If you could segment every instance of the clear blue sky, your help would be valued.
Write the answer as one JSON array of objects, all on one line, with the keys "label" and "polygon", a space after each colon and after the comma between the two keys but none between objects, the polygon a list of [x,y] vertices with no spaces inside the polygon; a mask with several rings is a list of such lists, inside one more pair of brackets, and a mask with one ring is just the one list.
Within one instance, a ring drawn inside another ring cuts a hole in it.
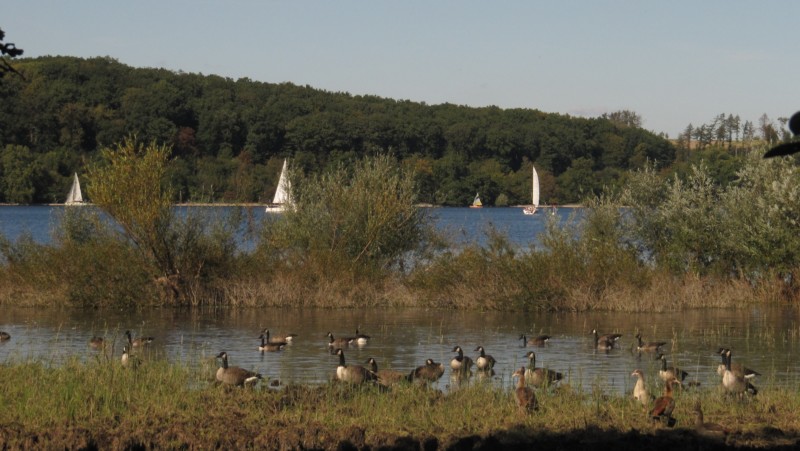
[{"label": "clear blue sky", "polygon": [[633,110],[642,116],[644,128],[676,137],[689,124],[711,123],[718,113],[735,114],[756,124],[763,113],[775,120],[800,110],[800,48],[797,30],[800,23],[800,1],[682,0],[414,1],[341,1],[67,0],[4,0],[0,6],[0,26],[6,33],[6,40],[25,50],[24,56],[63,55],[84,57],[109,56],[134,67],[152,67],[276,83],[288,82],[331,91],[365,94],[437,104],[446,102],[474,106],[520,107],[587,117],[623,109]]}]

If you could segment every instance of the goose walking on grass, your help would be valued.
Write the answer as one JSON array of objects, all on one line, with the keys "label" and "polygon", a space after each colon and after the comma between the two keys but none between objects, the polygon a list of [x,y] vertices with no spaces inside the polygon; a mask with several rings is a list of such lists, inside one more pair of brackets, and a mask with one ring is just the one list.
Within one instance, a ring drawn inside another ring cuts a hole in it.
[{"label": "goose walking on grass", "polygon": [[373,358],[369,358],[366,363],[369,365],[369,370],[376,375],[378,383],[383,386],[388,387],[407,380],[407,376],[403,373],[398,371],[385,369],[379,370],[376,360]]},{"label": "goose walking on grass", "polygon": [[731,359],[731,350],[727,349],[725,353],[725,364],[726,368],[722,380],[723,386],[729,393],[741,396],[745,393],[755,395],[759,392],[743,375],[732,370]]},{"label": "goose walking on grass", "polygon": [[512,378],[516,377],[518,378],[515,390],[515,396],[520,414],[527,414],[538,409],[538,403],[534,391],[530,387],[526,386],[525,375],[525,368],[521,367],[512,374]]},{"label": "goose walking on grass", "polygon": [[633,391],[633,396],[635,400],[636,400],[644,406],[648,406],[653,398],[648,392],[645,384],[643,371],[641,369],[637,369],[632,372],[631,376],[636,377],[637,379]]},{"label": "goose walking on grass", "polygon": [[428,383],[435,383],[441,378],[444,373],[444,365],[441,363],[437,363],[430,358],[426,360],[425,365],[419,366],[410,373],[408,377],[409,381],[427,384]]},{"label": "goose walking on grass", "polygon": [[125,333],[127,338],[129,346],[132,348],[143,347],[150,344],[154,341],[154,337],[150,336],[133,338],[131,333],[128,329]]},{"label": "goose walking on grass", "polygon": [[337,348],[335,354],[339,356],[339,364],[336,370],[336,377],[338,380],[356,385],[368,382],[373,382],[377,380],[377,376],[373,373],[362,366],[358,365],[352,365],[348,366],[345,361],[345,356],[342,348]]},{"label": "goose walking on grass", "polygon": [[548,386],[563,379],[562,373],[547,369],[535,366],[536,362],[536,353],[530,350],[525,356],[529,361],[529,365],[525,372],[525,378],[531,386],[538,387]]},{"label": "goose walking on grass", "polygon": [[667,364],[666,357],[662,354],[658,354],[656,358],[657,360],[661,360],[661,368],[658,373],[660,378],[665,382],[673,379],[679,382],[683,382],[689,373],[677,367],[672,366],[668,367]]},{"label": "goose walking on grass", "polygon": [[546,345],[552,337],[548,335],[541,335],[527,339],[526,335],[522,334],[519,338],[523,343],[523,346],[536,346],[541,347]]},{"label": "goose walking on grass", "polygon": [[225,351],[221,351],[215,358],[221,359],[221,364],[216,373],[216,380],[224,385],[243,386],[253,386],[262,378],[261,374],[235,366],[228,366],[228,355]]},{"label": "goose walking on grass", "polygon": [[673,383],[681,383],[674,378],[666,381],[664,395],[657,398],[654,402],[653,407],[649,413],[649,415],[654,422],[659,421],[666,421],[668,427],[672,427],[675,422],[672,413],[675,407],[675,401],[673,397]]},{"label": "goose walking on grass", "polygon": [[[756,371],[749,368],[745,367],[741,364],[737,363],[731,363],[731,371],[738,375],[740,375],[746,379],[752,379],[761,374]],[[727,348],[719,348],[717,353],[721,356],[722,362],[717,368],[717,374],[723,377],[726,370],[726,364],[727,352],[730,350]]]}]

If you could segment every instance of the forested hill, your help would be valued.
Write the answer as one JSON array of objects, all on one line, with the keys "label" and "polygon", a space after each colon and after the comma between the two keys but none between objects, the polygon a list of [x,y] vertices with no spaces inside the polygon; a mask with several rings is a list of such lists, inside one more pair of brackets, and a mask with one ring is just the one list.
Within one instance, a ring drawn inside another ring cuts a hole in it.
[{"label": "forested hill", "polygon": [[175,159],[171,174],[178,201],[214,201],[263,202],[271,199],[283,159],[289,157],[294,167],[313,172],[366,155],[390,153],[417,172],[421,189],[421,202],[449,205],[467,205],[478,191],[486,205],[530,203],[530,166],[534,163],[542,181],[542,202],[576,202],[588,193],[617,184],[625,171],[653,161],[662,166],[672,164],[676,150],[666,139],[623,121],[577,118],[530,109],[473,108],[448,104],[436,105],[326,91],[286,83],[276,84],[156,69],[131,68],[110,58],[45,57],[14,60],[15,68],[25,77],[7,76],[0,80],[0,202],[62,202],[72,173],[79,172],[97,156],[99,148],[112,145],[133,134],[147,143],[152,140],[172,144]]}]

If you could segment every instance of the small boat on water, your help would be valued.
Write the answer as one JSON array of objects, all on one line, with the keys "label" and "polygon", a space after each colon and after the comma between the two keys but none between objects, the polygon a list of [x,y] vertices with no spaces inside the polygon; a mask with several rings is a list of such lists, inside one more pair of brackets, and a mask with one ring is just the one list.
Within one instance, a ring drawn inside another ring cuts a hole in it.
[{"label": "small boat on water", "polygon": [[65,201],[65,205],[78,205],[86,203],[83,198],[80,184],[79,179],[76,172],[73,178],[73,182],[68,193]]},{"label": "small boat on water", "polygon": [[288,177],[288,163],[285,158],[281,171],[279,180],[273,200],[273,202],[266,207],[266,212],[271,213],[280,213],[286,211],[287,208],[291,208],[292,204],[290,193],[290,183]]},{"label": "small boat on water", "polygon": [[471,203],[470,208],[482,208],[483,205],[479,196],[479,193],[476,193],[476,195],[474,199],[472,205]]},{"label": "small boat on water", "polygon": [[535,214],[538,208],[539,204],[540,191],[538,174],[534,166],[532,169],[532,205],[524,207],[522,212],[526,215],[531,215]]}]

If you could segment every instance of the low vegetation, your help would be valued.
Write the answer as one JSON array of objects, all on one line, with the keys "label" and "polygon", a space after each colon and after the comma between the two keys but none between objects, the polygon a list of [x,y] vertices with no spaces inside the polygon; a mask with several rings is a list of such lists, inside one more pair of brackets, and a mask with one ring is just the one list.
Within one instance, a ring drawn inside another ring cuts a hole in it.
[{"label": "low vegetation", "polygon": [[[0,364],[0,444],[4,449],[57,448],[167,448],[362,449],[383,447],[406,449],[482,449],[532,446],[542,449],[592,445],[594,450],[626,445],[657,449],[691,446],[696,448],[797,446],[800,441],[800,422],[796,414],[800,405],[800,392],[764,389],[755,397],[742,400],[728,397],[716,388],[676,391],[675,428],[651,423],[642,406],[631,397],[609,393],[598,388],[588,391],[567,386],[536,391],[540,408],[529,415],[520,414],[511,388],[476,382],[443,392],[406,384],[384,391],[373,387],[354,388],[340,384],[298,385],[285,380],[280,387],[271,387],[265,382],[254,389],[228,388],[213,383],[214,364],[204,358],[173,363],[157,359],[145,360],[135,369],[123,367],[113,360],[89,358],[82,361],[76,358],[56,367],[35,360]],[[716,437],[695,430],[693,408],[700,401],[707,421],[721,424],[731,432]]]},{"label": "low vegetation", "polygon": [[[0,237],[0,303],[20,305],[119,306],[177,305],[362,307],[385,306],[518,310],[587,310],[660,311],[699,307],[731,307],[756,302],[792,302],[798,299],[797,269],[800,240],[796,232],[800,215],[800,174],[792,160],[749,159],[731,186],[717,186],[701,164],[685,177],[662,178],[653,168],[630,174],[627,186],[618,195],[589,198],[584,209],[566,222],[550,218],[536,248],[518,249],[500,232],[488,230],[488,244],[455,248],[435,232],[423,209],[416,208],[414,175],[390,156],[378,156],[318,176],[295,180],[297,209],[255,225],[241,209],[233,208],[214,218],[206,210],[169,208],[169,187],[163,184],[168,152],[155,144],[143,145],[133,138],[103,153],[106,162],[94,168],[89,185],[102,212],[91,208],[66,209],[54,244],[45,246],[24,238],[13,242]],[[236,246],[242,239],[251,244],[245,250]],[[120,185],[129,196],[115,194]]]}]

